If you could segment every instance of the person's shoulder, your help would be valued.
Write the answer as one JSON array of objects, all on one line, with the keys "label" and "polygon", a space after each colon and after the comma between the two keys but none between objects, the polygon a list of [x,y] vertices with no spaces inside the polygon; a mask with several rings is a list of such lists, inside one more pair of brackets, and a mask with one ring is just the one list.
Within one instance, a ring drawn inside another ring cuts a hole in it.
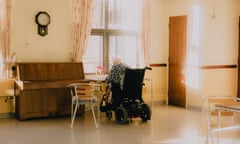
[{"label": "person's shoulder", "polygon": [[122,66],[126,68],[130,68],[129,67],[127,64],[123,63],[122,62]]}]

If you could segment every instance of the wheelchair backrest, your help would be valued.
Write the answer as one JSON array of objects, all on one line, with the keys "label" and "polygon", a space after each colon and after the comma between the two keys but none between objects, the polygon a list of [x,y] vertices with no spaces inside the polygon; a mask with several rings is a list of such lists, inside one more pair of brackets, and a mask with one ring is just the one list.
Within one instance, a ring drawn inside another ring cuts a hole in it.
[{"label": "wheelchair backrest", "polygon": [[123,85],[123,96],[124,98],[128,98],[130,100],[134,100],[138,99],[142,100],[142,89],[143,83],[145,72],[145,68],[143,69],[133,69],[127,68],[125,72],[124,82]]}]

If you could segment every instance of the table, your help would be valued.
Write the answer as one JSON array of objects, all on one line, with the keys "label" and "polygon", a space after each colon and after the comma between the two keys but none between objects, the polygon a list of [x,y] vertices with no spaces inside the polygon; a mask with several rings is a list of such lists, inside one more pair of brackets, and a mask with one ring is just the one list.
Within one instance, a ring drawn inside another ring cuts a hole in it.
[{"label": "table", "polygon": [[106,87],[106,83],[105,83],[107,75],[105,74],[97,75],[93,74],[91,75],[85,75],[85,80],[95,83],[96,83],[101,85],[101,89],[104,94]]},{"label": "table", "polygon": [[99,82],[105,82],[105,80],[107,76],[108,75],[102,74],[104,75],[85,75],[85,79],[87,80]]}]

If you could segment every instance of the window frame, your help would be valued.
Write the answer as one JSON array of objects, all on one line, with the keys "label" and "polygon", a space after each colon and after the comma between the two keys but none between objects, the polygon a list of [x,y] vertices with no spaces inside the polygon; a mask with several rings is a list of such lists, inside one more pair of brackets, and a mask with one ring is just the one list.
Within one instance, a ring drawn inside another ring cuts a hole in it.
[{"label": "window frame", "polygon": [[[139,57],[140,50],[139,43],[139,34],[138,30],[119,29],[109,29],[108,26],[108,1],[110,0],[104,0],[101,2],[105,3],[103,10],[105,11],[104,14],[103,19],[104,17],[103,24],[103,28],[96,28],[92,27],[90,37],[93,36],[101,36],[103,37],[102,48],[103,46],[103,51],[102,62],[100,62],[105,69],[104,73],[108,73],[111,67],[112,63],[110,62],[110,58],[109,54],[110,50],[110,37],[113,36],[129,36],[136,37],[137,42],[136,46],[137,52],[138,50],[136,59],[140,58]],[[136,63],[136,67],[138,64],[139,63]]]}]

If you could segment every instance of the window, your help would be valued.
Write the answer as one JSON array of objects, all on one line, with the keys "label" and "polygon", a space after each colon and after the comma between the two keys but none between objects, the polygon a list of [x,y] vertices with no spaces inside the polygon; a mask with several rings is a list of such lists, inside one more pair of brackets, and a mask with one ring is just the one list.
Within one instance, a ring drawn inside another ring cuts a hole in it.
[{"label": "window", "polygon": [[103,65],[102,61],[103,57],[102,59],[103,53],[103,37],[100,35],[93,35],[89,38],[88,47],[88,48],[85,54],[84,59],[85,73],[90,73],[95,72],[95,71],[97,67],[98,66],[99,66]]},{"label": "window", "polygon": [[140,51],[138,34],[140,19],[140,7],[141,2],[138,0],[96,0],[93,23],[92,27],[92,31],[89,42],[87,51],[84,57],[84,66],[86,73],[95,73],[97,66],[103,66],[105,72],[108,72],[111,67],[113,57],[119,56],[123,61],[125,63],[131,67],[135,67],[141,64],[143,62],[139,62],[139,58],[142,56]]}]

